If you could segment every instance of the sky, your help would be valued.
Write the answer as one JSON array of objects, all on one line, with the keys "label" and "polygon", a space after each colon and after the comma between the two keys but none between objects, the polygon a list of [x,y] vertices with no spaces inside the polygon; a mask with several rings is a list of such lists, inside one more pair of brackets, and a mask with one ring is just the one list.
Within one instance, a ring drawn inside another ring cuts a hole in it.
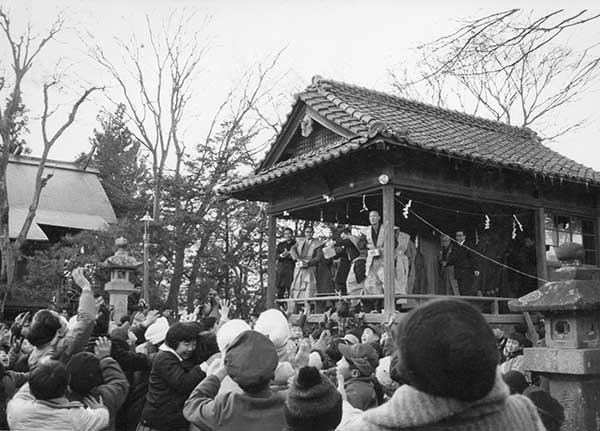
[{"label": "sky", "polygon": [[[35,156],[41,153],[39,118],[42,104],[41,84],[56,70],[63,74],[62,84],[52,96],[52,103],[58,107],[50,126],[55,128],[72,102],[86,85],[106,86],[105,93],[96,93],[80,110],[76,122],[60,139],[51,152],[50,159],[73,160],[78,153],[90,151],[89,139],[97,122],[99,109],[112,106],[106,96],[119,97],[114,84],[89,56],[86,46],[92,38],[112,55],[119,56],[114,43],[115,38],[127,40],[132,32],[142,32],[147,16],[158,21],[174,10],[195,15],[193,21],[205,34],[210,46],[194,88],[195,95],[185,133],[188,148],[203,139],[213,114],[231,87],[238,84],[242,73],[285,47],[278,64],[274,79],[274,91],[282,96],[270,114],[284,118],[290,110],[293,94],[310,84],[311,77],[317,75],[384,91],[391,90],[389,71],[411,66],[415,61],[414,47],[451,32],[460,19],[497,11],[481,1],[433,1],[411,2],[376,0],[310,0],[298,1],[246,0],[195,1],[173,0],[9,0],[2,3],[13,19],[15,29],[22,28],[29,20],[36,31],[43,32],[60,11],[65,12],[67,27],[56,42],[48,47],[33,68],[25,89],[24,100],[30,111],[29,142]],[[551,121],[559,122],[588,118],[586,126],[550,144],[553,149],[600,172],[600,116],[597,109],[598,89],[594,89]],[[578,50],[600,39],[599,21],[567,41]],[[551,1],[520,2],[522,7],[546,11],[560,6]],[[573,10],[594,4],[575,0],[568,3]],[[0,62],[0,71],[5,71],[9,64]],[[6,58],[6,46],[1,46],[0,53]],[[207,16],[210,23],[202,25]]]}]

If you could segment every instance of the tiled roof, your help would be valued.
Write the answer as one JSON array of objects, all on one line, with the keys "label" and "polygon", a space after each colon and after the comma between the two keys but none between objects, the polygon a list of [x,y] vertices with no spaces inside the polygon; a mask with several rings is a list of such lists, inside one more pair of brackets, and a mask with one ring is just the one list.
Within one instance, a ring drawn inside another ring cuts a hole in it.
[{"label": "tiled roof", "polygon": [[219,187],[217,191],[221,194],[228,194],[254,186],[266,183],[281,177],[328,162],[350,152],[358,150],[367,139],[361,137],[357,137],[349,140],[342,137],[339,141],[303,154],[300,156],[283,161],[247,177]]},{"label": "tiled roof", "polygon": [[[307,106],[329,120],[363,138],[363,142],[378,133],[401,137],[410,145],[427,150],[467,159],[482,163],[529,171],[534,174],[561,178],[588,183],[600,183],[600,173],[560,154],[545,146],[533,131],[414,101],[368,89],[331,80],[315,77],[311,85],[298,96],[298,103],[304,102]],[[256,174],[221,189],[221,193],[228,193],[265,182],[264,175],[274,178],[302,169],[306,162],[305,156],[309,156],[310,161],[321,160],[322,154],[328,154],[329,149],[323,148],[308,155],[278,163],[270,167],[261,166]],[[352,145],[351,151],[356,150],[356,139],[334,147],[338,153],[343,153],[344,145]],[[278,139],[268,153],[266,160],[278,144]]]}]

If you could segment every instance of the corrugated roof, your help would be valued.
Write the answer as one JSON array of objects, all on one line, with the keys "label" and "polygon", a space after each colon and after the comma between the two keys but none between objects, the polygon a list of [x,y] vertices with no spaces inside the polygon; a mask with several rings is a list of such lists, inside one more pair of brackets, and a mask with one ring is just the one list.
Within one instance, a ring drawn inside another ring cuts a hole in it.
[{"label": "corrugated roof", "polygon": [[[442,153],[487,164],[528,171],[534,174],[561,178],[586,183],[600,183],[600,173],[568,158],[543,145],[537,135],[530,129],[512,126],[455,111],[445,109],[357,86],[331,80],[315,77],[311,85],[299,95],[297,103],[303,103],[328,120],[364,138],[372,137],[376,133],[399,137],[410,145],[429,151]],[[272,166],[266,166],[279,144],[278,138],[255,174],[221,188],[220,193],[230,193],[262,183],[265,171],[277,177],[290,173],[277,162]],[[285,161],[286,165],[296,166],[296,158]],[[337,148],[340,152],[344,146]],[[358,149],[353,146],[352,152]]]},{"label": "corrugated roof", "polygon": [[[38,225],[47,225],[89,230],[99,230],[116,221],[115,214],[106,194],[97,176],[97,171],[93,169],[82,171],[77,164],[65,162],[50,161],[44,170],[44,175],[52,175],[41,193],[38,209],[28,236],[29,240],[47,240],[46,236]],[[10,213],[9,220],[10,236],[14,238],[18,235],[28,210],[35,189],[35,177],[39,160],[31,157],[11,157],[7,170],[7,181]]]}]

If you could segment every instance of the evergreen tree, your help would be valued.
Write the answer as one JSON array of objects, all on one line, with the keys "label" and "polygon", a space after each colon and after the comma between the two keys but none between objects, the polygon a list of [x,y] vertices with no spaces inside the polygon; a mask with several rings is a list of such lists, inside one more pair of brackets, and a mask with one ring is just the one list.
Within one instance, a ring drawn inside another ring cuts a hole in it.
[{"label": "evergreen tree", "polygon": [[92,159],[93,163],[100,171],[99,178],[115,211],[117,218],[138,219],[144,214],[148,200],[148,173],[140,152],[140,144],[131,133],[126,124],[125,115],[125,106],[121,103],[113,114],[105,111],[99,113],[100,130],[94,129],[94,137],[90,139],[92,145],[95,149]]}]

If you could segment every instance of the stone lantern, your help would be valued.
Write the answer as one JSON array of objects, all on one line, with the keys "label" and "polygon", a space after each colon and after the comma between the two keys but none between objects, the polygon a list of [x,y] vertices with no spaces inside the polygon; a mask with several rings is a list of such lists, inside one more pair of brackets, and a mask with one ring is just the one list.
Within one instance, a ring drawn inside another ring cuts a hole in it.
[{"label": "stone lantern", "polygon": [[512,300],[508,304],[511,311],[524,312],[540,312],[545,318],[545,346],[524,349],[524,365],[526,370],[542,373],[548,378],[550,394],[559,401],[565,410],[565,423],[562,428],[566,431],[583,430],[600,430],[600,268],[589,265],[582,265],[584,251],[581,245],[570,243],[562,245],[557,252],[557,256],[561,262],[561,267],[556,270],[557,281],[546,283],[538,289],[520,298]]},{"label": "stone lantern", "polygon": [[111,274],[109,282],[105,284],[105,290],[109,292],[110,300],[110,305],[114,307],[113,318],[114,322],[119,322],[120,318],[127,314],[127,299],[130,293],[136,290],[131,280],[133,273],[144,263],[138,261],[132,256],[129,255],[127,238],[121,237],[115,240],[115,245],[117,249],[114,255],[106,259],[100,266],[109,269]]}]

